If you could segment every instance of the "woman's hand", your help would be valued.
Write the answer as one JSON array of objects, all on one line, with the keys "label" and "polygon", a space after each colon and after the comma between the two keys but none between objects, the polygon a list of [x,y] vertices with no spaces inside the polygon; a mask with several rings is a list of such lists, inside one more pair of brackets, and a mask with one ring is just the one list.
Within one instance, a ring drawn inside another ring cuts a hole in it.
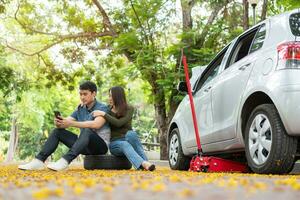
[{"label": "woman's hand", "polygon": [[94,110],[96,111],[93,111],[93,117],[104,116],[106,113],[102,111],[98,110]]}]

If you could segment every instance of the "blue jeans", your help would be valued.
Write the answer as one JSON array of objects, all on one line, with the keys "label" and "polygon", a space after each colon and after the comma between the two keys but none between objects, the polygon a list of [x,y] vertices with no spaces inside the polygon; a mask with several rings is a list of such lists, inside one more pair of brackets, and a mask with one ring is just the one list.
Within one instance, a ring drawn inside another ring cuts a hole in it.
[{"label": "blue jeans", "polygon": [[116,156],[123,156],[125,155],[130,162],[131,162],[135,169],[139,169],[140,168],[143,161],[147,161],[148,160],[145,154],[141,143],[135,131],[128,131],[125,136],[126,137],[122,138],[111,141],[109,148],[111,153]]},{"label": "blue jeans", "polygon": [[87,155],[92,155],[105,154],[108,149],[106,144],[104,140],[94,132],[90,129],[86,128],[82,129],[79,137],[75,134],[67,130],[55,128],[43,146],[41,150],[36,157],[38,159],[44,162],[47,158],[49,156],[55,151],[60,141],[61,142],[71,149],[62,157],[70,163],[74,159],[80,154]]}]

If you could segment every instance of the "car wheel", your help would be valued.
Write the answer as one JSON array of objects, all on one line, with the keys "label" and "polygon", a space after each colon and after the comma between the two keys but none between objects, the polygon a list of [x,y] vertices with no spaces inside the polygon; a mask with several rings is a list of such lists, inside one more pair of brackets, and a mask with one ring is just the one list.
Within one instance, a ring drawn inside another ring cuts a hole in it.
[{"label": "car wheel", "polygon": [[287,173],[291,170],[295,160],[295,156],[297,148],[297,139],[288,135],[287,134],[284,127],[277,110],[274,105],[270,104],[263,104],[255,108],[249,117],[245,131],[245,148],[246,156],[248,164],[252,171],[256,173],[273,174],[280,174]]},{"label": "car wheel", "polygon": [[184,155],[182,149],[178,128],[174,128],[176,129],[173,129],[170,135],[169,143],[168,147],[169,161],[170,168],[174,170],[185,170],[189,169],[189,166],[191,158]]}]

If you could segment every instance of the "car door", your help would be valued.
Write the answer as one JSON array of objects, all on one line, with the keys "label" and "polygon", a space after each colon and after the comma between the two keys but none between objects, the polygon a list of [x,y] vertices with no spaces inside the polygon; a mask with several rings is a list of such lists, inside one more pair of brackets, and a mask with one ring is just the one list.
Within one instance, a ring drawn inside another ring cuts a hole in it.
[{"label": "car door", "polygon": [[[214,83],[214,78],[218,75],[221,65],[224,56],[228,47],[224,48],[219,55],[211,62],[202,74],[197,81],[195,85],[193,95],[195,107],[197,118],[197,124],[199,129],[200,135],[201,144],[205,144],[206,142],[205,136],[210,135],[213,130],[213,118],[212,114],[211,93],[211,89]],[[191,111],[189,101],[186,101],[185,109],[187,109],[186,116],[182,119],[187,122],[187,126],[189,130],[186,136],[186,144],[188,148],[192,148],[196,146],[195,133],[192,119],[191,115]]]},{"label": "car door", "polygon": [[262,46],[262,42],[264,39],[266,31],[264,23],[239,37],[231,51],[223,71],[216,79],[212,89],[212,109],[214,125],[214,132],[207,138],[209,143],[217,142],[232,139],[236,136],[236,130],[238,110],[240,102],[254,64],[257,58],[257,54],[251,54]]}]

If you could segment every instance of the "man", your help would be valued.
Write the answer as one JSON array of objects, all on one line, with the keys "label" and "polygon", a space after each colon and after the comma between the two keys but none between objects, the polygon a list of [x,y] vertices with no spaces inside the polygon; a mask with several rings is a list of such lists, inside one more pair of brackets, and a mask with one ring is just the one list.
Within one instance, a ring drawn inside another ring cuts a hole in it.
[{"label": "man", "polygon": [[[106,112],[108,111],[108,107],[96,100],[97,87],[93,82],[87,81],[80,85],[79,90],[81,103],[71,116],[64,118],[60,116],[56,117],[54,121],[56,128],[54,129],[41,150],[32,161],[26,164],[18,166],[19,169],[26,170],[40,170],[45,168],[44,162],[56,149],[60,141],[61,142],[71,149],[60,159],[56,162],[47,165],[48,168],[57,171],[67,169],[69,164],[80,154],[89,155],[105,154],[108,150],[108,144],[110,140],[110,128],[103,117],[93,117],[92,111],[99,110]],[[79,137],[75,134],[65,129],[65,128],[72,127],[80,128],[80,133]]]}]

